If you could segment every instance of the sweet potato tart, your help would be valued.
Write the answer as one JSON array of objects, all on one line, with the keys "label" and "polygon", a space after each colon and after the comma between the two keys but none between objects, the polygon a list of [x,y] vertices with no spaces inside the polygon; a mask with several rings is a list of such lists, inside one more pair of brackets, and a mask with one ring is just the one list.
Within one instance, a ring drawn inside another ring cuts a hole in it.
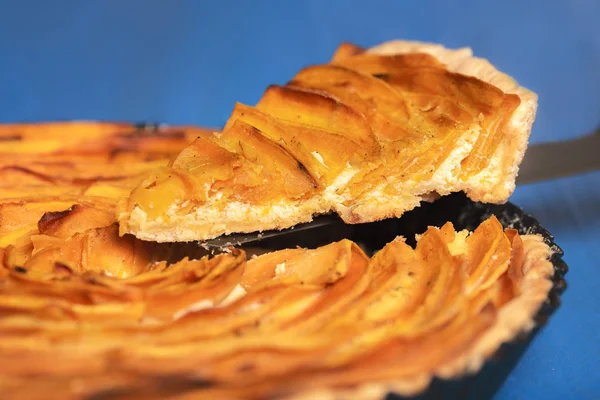
[{"label": "sweet potato tart", "polygon": [[496,203],[504,203],[513,191],[518,167],[526,147],[537,106],[537,97],[484,60],[473,56],[469,49],[450,50],[438,45],[413,42],[393,41],[365,50],[350,44],[341,45],[329,63],[303,68],[288,84],[269,86],[256,106],[237,104],[222,131],[212,135],[199,137],[177,155],[167,168],[158,169],[148,174],[119,207],[120,231],[143,239],[163,242],[204,240],[235,232],[250,232],[285,228],[312,220],[314,215],[335,212],[347,223],[363,223],[399,216],[423,202],[454,192],[464,191],[472,200]]},{"label": "sweet potato tart", "polygon": [[[557,250],[530,225],[516,230],[502,225],[494,215],[465,211],[477,220],[467,225],[443,199],[395,219],[356,226],[355,234],[297,249],[300,239],[285,243],[266,243],[263,249],[234,249],[212,257],[194,243],[160,243],[143,241],[131,235],[120,235],[115,208],[146,174],[179,158],[191,141],[213,140],[211,131],[190,127],[170,127],[82,122],[0,126],[0,390],[3,399],[44,399],[51,396],[64,399],[161,398],[226,399],[292,398],[323,399],[344,398],[383,399],[388,392],[409,396],[425,391],[433,378],[457,379],[478,371],[501,345],[536,326],[536,317],[560,281],[549,259]],[[496,213],[504,224],[520,220],[504,207]]]}]

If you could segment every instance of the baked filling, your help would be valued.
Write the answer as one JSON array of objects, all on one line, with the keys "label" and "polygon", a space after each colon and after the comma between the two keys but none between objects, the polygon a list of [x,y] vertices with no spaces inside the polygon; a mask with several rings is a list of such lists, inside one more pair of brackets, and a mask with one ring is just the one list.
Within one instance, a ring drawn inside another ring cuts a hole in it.
[{"label": "baked filling", "polygon": [[204,240],[235,232],[249,232],[285,228],[310,220],[317,214],[336,212],[348,223],[368,222],[399,216],[431,197],[464,190],[473,201],[505,202],[512,192],[519,164],[526,146],[537,105],[536,96],[493,68],[487,61],[473,57],[468,49],[449,50],[440,46],[409,42],[390,42],[366,51],[351,45],[342,45],[328,64],[304,68],[286,85],[269,87],[255,107],[237,103],[226,125],[221,132],[199,137],[175,157],[168,167],[155,170],[145,177],[118,209],[121,234],[131,233],[141,239],[164,242]]},{"label": "baked filling", "polygon": [[[49,392],[60,398],[88,398],[114,396],[149,399],[171,397],[216,399],[247,398],[383,398],[388,391],[409,395],[422,391],[433,376],[451,378],[474,372],[503,343],[533,326],[533,317],[551,290],[550,250],[538,235],[519,235],[512,229],[505,230],[493,216],[472,233],[455,231],[451,223],[422,233],[414,250],[400,236],[370,258],[355,243],[345,240],[314,249],[287,249],[249,258],[240,250],[210,258],[202,256],[202,249],[190,244],[144,242],[130,235],[119,236],[114,207],[137,183],[139,176],[167,163],[189,143],[190,137],[207,136],[207,132],[192,128],[136,129],[128,125],[80,123],[8,126],[0,126],[0,359],[0,390],[4,398],[47,398]],[[53,133],[70,141],[48,145]]]}]

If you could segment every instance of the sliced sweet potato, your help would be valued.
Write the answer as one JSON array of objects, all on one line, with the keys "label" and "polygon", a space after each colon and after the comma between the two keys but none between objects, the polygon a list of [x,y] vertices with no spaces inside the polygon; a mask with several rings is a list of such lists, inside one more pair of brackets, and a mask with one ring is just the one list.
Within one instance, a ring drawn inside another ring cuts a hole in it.
[{"label": "sliced sweet potato", "polygon": [[326,131],[343,135],[354,141],[361,146],[361,150],[366,157],[376,156],[380,151],[378,142],[364,116],[325,93],[297,88],[278,86],[270,86],[265,92],[256,107],[280,119],[313,126]]},{"label": "sliced sweet potato", "polygon": [[222,133],[219,139],[219,144],[228,150],[241,155],[254,164],[264,168],[259,172],[265,183],[270,186],[269,190],[276,194],[279,190],[281,195],[298,198],[313,191],[318,185],[302,163],[282,146],[269,140],[261,131],[242,121],[238,120],[228,129]]}]

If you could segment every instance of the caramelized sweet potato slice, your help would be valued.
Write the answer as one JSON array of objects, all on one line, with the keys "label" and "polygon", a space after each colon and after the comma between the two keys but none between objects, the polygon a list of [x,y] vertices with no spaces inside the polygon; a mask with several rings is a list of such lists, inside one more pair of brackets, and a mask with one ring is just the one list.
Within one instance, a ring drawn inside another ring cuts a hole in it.
[{"label": "caramelized sweet potato slice", "polygon": [[410,117],[410,109],[405,100],[391,87],[384,82],[373,77],[337,66],[326,65],[306,68],[298,74],[288,86],[317,90],[329,93],[365,116],[378,140],[384,142],[409,137],[410,133],[407,122]]},{"label": "caramelized sweet potato slice", "polygon": [[511,261],[507,273],[512,283],[513,288],[517,294],[525,274],[523,270],[523,262],[525,257],[523,240],[515,229],[506,229],[505,233],[508,239],[511,243]]},{"label": "caramelized sweet potato slice", "polygon": [[[0,153],[41,154],[54,152],[66,147],[76,145],[84,142],[106,137],[129,127],[131,125],[124,124],[89,122],[67,122],[63,123],[16,124],[8,124],[0,126],[0,138],[12,138],[12,140],[0,140]],[[20,140],[13,140],[16,138]]]},{"label": "caramelized sweet potato slice", "polygon": [[256,108],[243,105],[238,103],[227,124],[225,130],[239,119],[260,130],[263,135],[282,146],[291,153],[302,163],[311,174],[314,180],[328,184],[332,182],[342,170],[346,168],[348,163],[355,160],[360,147],[356,142],[345,136],[322,130],[309,125],[280,120]]},{"label": "caramelized sweet potato slice", "polygon": [[150,217],[155,218],[165,215],[171,206],[185,201],[189,193],[193,194],[190,198],[199,197],[203,201],[206,197],[206,190],[193,190],[198,188],[187,174],[183,173],[171,168],[166,168],[155,171],[148,175],[137,187],[133,189],[127,201],[130,208],[138,207]]},{"label": "caramelized sweet potato slice", "polygon": [[309,173],[304,165],[282,146],[271,141],[257,129],[244,122],[238,120],[228,129],[222,133],[219,139],[219,144],[230,151],[241,155],[251,162],[264,168],[261,173],[271,191],[275,193],[280,190],[281,194],[293,198],[298,198],[312,192],[318,185]]},{"label": "caramelized sweet potato slice", "polygon": [[305,125],[288,122],[285,128],[298,136],[303,137],[307,144],[307,147],[318,161],[322,160],[326,167],[326,171],[325,175],[327,180],[332,180],[337,177],[340,171],[346,168],[348,164],[358,163],[362,161],[360,145],[346,136],[341,134],[337,134],[322,130],[313,128]]},{"label": "caramelized sweet potato slice", "polygon": [[439,229],[430,227],[418,242],[416,250],[417,256],[421,258],[425,264],[436,269],[436,277],[432,280],[428,280],[426,284],[427,297],[423,301],[422,315],[419,324],[419,329],[426,330],[436,328],[456,315],[465,303],[464,293],[467,276],[461,267],[461,259],[451,255],[446,239]]},{"label": "caramelized sweet potato slice", "polygon": [[235,121],[242,121],[257,129],[266,137],[278,145],[282,147],[291,154],[304,166],[315,182],[322,183],[321,177],[327,175],[327,167],[324,165],[309,151],[304,143],[305,139],[296,135],[297,131],[287,128],[286,124],[280,121],[266,113],[262,112],[256,108],[237,103],[223,131],[226,131],[234,125]]},{"label": "caramelized sweet potato slice", "polygon": [[[93,271],[120,277],[135,275],[143,271],[151,260],[143,250],[144,243],[131,236],[119,237],[117,224],[108,227],[90,230],[83,233],[79,233],[67,239],[60,239],[44,235],[33,236],[32,241],[34,245],[33,257],[26,263],[25,268],[29,269],[44,268],[44,265],[59,263],[64,264],[76,272]],[[58,254],[53,249],[59,249]]]},{"label": "caramelized sweet potato slice", "polygon": [[467,258],[466,271],[468,275],[466,290],[469,295],[474,295],[480,291],[485,289],[492,285],[500,276],[506,272],[509,266],[511,257],[511,243],[504,233],[502,226],[494,215],[481,224],[467,239],[468,251]]},{"label": "caramelized sweet potato slice", "polygon": [[[396,193],[400,190],[405,192],[433,175],[437,170],[440,164],[446,160],[454,148],[455,143],[464,136],[473,134],[462,125],[441,127],[433,125],[443,123],[439,120],[432,122],[422,120],[420,125],[414,128],[414,136],[420,136],[420,140],[399,140],[387,146],[386,156],[380,165],[370,170],[364,170],[352,178],[346,187],[353,198],[357,199],[372,188],[383,185],[391,193]],[[407,181],[411,182],[411,186],[402,183]]]},{"label": "caramelized sweet potato slice", "polygon": [[462,177],[466,178],[486,167],[487,163],[503,140],[512,140],[507,135],[503,135],[503,126],[520,103],[520,98],[514,94],[506,94],[496,87],[473,77],[451,72],[438,68],[421,68],[417,69],[403,68],[386,75],[383,79],[391,85],[401,90],[416,93],[440,96],[453,99],[474,116],[481,121],[482,130],[469,156],[462,162]]},{"label": "caramelized sweet potato slice", "polygon": [[38,233],[38,222],[46,212],[58,212],[66,210],[73,205],[74,201],[62,200],[55,198],[48,198],[42,201],[29,200],[31,201],[7,202],[0,205],[0,247],[8,245],[23,235],[30,233]]},{"label": "caramelized sweet potato slice", "polygon": [[319,168],[320,178],[324,183],[329,184],[335,181],[344,170],[351,166],[360,164],[364,159],[361,155],[360,145],[354,141],[343,135],[329,132],[308,125],[279,120],[283,123],[288,134],[294,137],[302,138],[303,145],[310,153],[313,160],[309,165],[308,169],[312,168],[312,163],[317,162],[320,166]]},{"label": "caramelized sweet potato slice", "polygon": [[188,146],[180,152],[174,160],[170,163],[170,167],[177,169],[194,176],[196,180],[212,184],[214,181],[230,179],[233,176],[235,168],[241,166],[241,161],[239,156],[226,150],[215,142],[215,138],[206,136],[199,136]]},{"label": "caramelized sweet potato slice", "polygon": [[341,66],[331,65],[318,65],[305,68],[298,73],[294,78],[292,82],[302,82],[310,85],[314,85],[316,89],[323,87],[339,87],[362,98],[371,102],[371,107],[374,107],[374,111],[379,111],[394,119],[407,120],[410,116],[410,111],[405,99],[386,82],[368,75]]},{"label": "caramelized sweet potato slice", "polygon": [[343,42],[336,50],[332,58],[331,62],[334,63],[365,52],[365,49],[351,43],[347,42]]},{"label": "caramelized sweet potato slice", "polygon": [[265,92],[256,107],[280,119],[308,125],[333,133],[342,134],[360,145],[364,156],[369,157],[377,155],[380,150],[377,140],[364,116],[325,93],[289,87],[275,86],[270,86]]},{"label": "caramelized sweet potato slice", "polygon": [[419,53],[384,55],[365,53],[353,55],[349,57],[334,57],[331,64],[339,65],[378,77],[385,77],[385,75],[392,73],[402,68],[412,68],[435,67],[442,68],[445,66],[432,55],[425,53]]},{"label": "caramelized sweet potato slice", "polygon": [[418,285],[415,286],[416,274],[424,272],[418,261],[412,248],[406,244],[402,238],[398,238],[389,243],[370,260],[369,266],[370,282],[364,293],[355,302],[350,308],[340,315],[330,324],[336,327],[343,327],[349,325],[354,321],[360,321],[365,324],[381,322],[403,312],[408,313],[419,303],[419,298],[412,293],[413,289],[418,289]]},{"label": "caramelized sweet potato slice", "polygon": [[512,114],[521,102],[518,96],[510,95],[504,95],[506,96],[503,102],[499,107],[495,117],[485,119],[482,123],[482,135],[479,136],[470,154],[462,163],[462,173],[461,178],[465,179],[487,168],[489,161],[502,143],[510,146],[513,139],[510,135],[506,134],[506,125]]},{"label": "caramelized sweet potato slice", "polygon": [[[179,269],[178,274],[163,282],[158,282],[146,289],[146,316],[163,320],[170,320],[174,318],[179,318],[187,313],[219,304],[234,288],[238,283],[241,276],[244,271],[245,259],[243,252],[237,251],[234,257],[220,255],[212,259],[204,258],[200,260],[191,260],[185,259],[170,267]],[[178,282],[171,278],[177,278]]]},{"label": "caramelized sweet potato slice", "polygon": [[89,229],[101,228],[112,224],[116,222],[114,212],[109,212],[87,205],[75,204],[68,209],[63,211],[53,212],[46,212],[40,219],[37,224],[39,233],[43,235],[47,235],[62,239],[66,239],[78,233],[84,232]]},{"label": "caramelized sweet potato slice", "polygon": [[287,249],[262,255],[247,262],[251,265],[245,270],[240,282],[246,291],[250,291],[254,288],[259,288],[269,284],[276,276],[278,269],[287,268],[286,264],[293,260],[303,256],[307,250],[299,249]]},{"label": "caramelized sweet potato slice", "polygon": [[440,68],[429,67],[427,68],[400,68],[381,78],[395,88],[408,92],[443,96],[452,99],[466,109],[477,115],[481,113],[486,117],[494,115],[498,108],[502,107],[508,97],[511,102],[519,103],[519,96],[511,94],[506,94],[500,89],[477,78],[456,73]]}]

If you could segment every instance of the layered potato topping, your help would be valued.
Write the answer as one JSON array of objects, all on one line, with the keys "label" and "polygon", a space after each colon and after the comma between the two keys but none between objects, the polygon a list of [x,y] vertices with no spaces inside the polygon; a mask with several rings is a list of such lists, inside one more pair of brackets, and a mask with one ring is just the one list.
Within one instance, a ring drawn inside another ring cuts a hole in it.
[{"label": "layered potato topping", "polygon": [[[532,326],[532,319],[551,287],[552,265],[547,261],[550,251],[538,235],[521,235],[491,217],[472,233],[455,230],[451,223],[422,233],[414,250],[399,236],[370,258],[354,242],[344,240],[313,249],[292,248],[249,257],[240,249],[208,258],[197,245],[145,242],[130,235],[119,236],[115,207],[148,171],[166,166],[174,155],[179,154],[171,165],[183,165],[191,140],[212,157],[221,157],[223,170],[210,163],[196,175],[227,176],[227,163],[246,162],[224,151],[209,131],[190,127],[135,127],[127,124],[59,123],[0,126],[0,392],[3,398],[47,399],[50,393],[60,399],[161,398],[223,399],[294,398],[383,398],[388,391],[409,395],[423,390],[433,376],[452,378],[474,371],[504,342]],[[171,197],[188,187],[173,178],[159,185],[175,183]],[[187,184],[187,175],[171,175]],[[262,193],[258,186],[246,195]],[[258,137],[267,147],[273,144]]]},{"label": "layered potato topping", "polygon": [[328,64],[305,67],[288,84],[270,86],[255,107],[237,103],[223,131],[196,140],[177,155],[167,168],[158,169],[148,174],[119,207],[120,233],[131,233],[142,239],[165,242],[203,240],[234,232],[248,232],[286,228],[312,219],[315,214],[337,212],[346,223],[368,222],[401,215],[427,199],[463,190],[471,199],[492,202],[504,202],[512,192],[519,163],[526,146],[537,103],[536,96],[496,70],[484,60],[474,58],[467,50],[448,50],[438,46],[403,42],[386,45],[367,51],[349,44],[342,45]]},{"label": "layered potato topping", "polygon": [[[115,210],[118,200],[127,196],[145,173],[167,165],[170,159],[195,138],[209,133],[205,129],[190,127],[169,128],[152,126],[138,127],[127,124],[75,122],[21,125],[0,125],[0,259],[7,268],[38,266],[34,269],[48,274],[54,269],[54,260],[60,261],[78,273],[105,265],[105,269],[96,271],[124,278],[132,273],[133,263],[143,269],[150,260],[139,255],[126,255],[124,248],[157,247],[130,237],[119,237]],[[172,251],[166,244],[164,252]]]}]

